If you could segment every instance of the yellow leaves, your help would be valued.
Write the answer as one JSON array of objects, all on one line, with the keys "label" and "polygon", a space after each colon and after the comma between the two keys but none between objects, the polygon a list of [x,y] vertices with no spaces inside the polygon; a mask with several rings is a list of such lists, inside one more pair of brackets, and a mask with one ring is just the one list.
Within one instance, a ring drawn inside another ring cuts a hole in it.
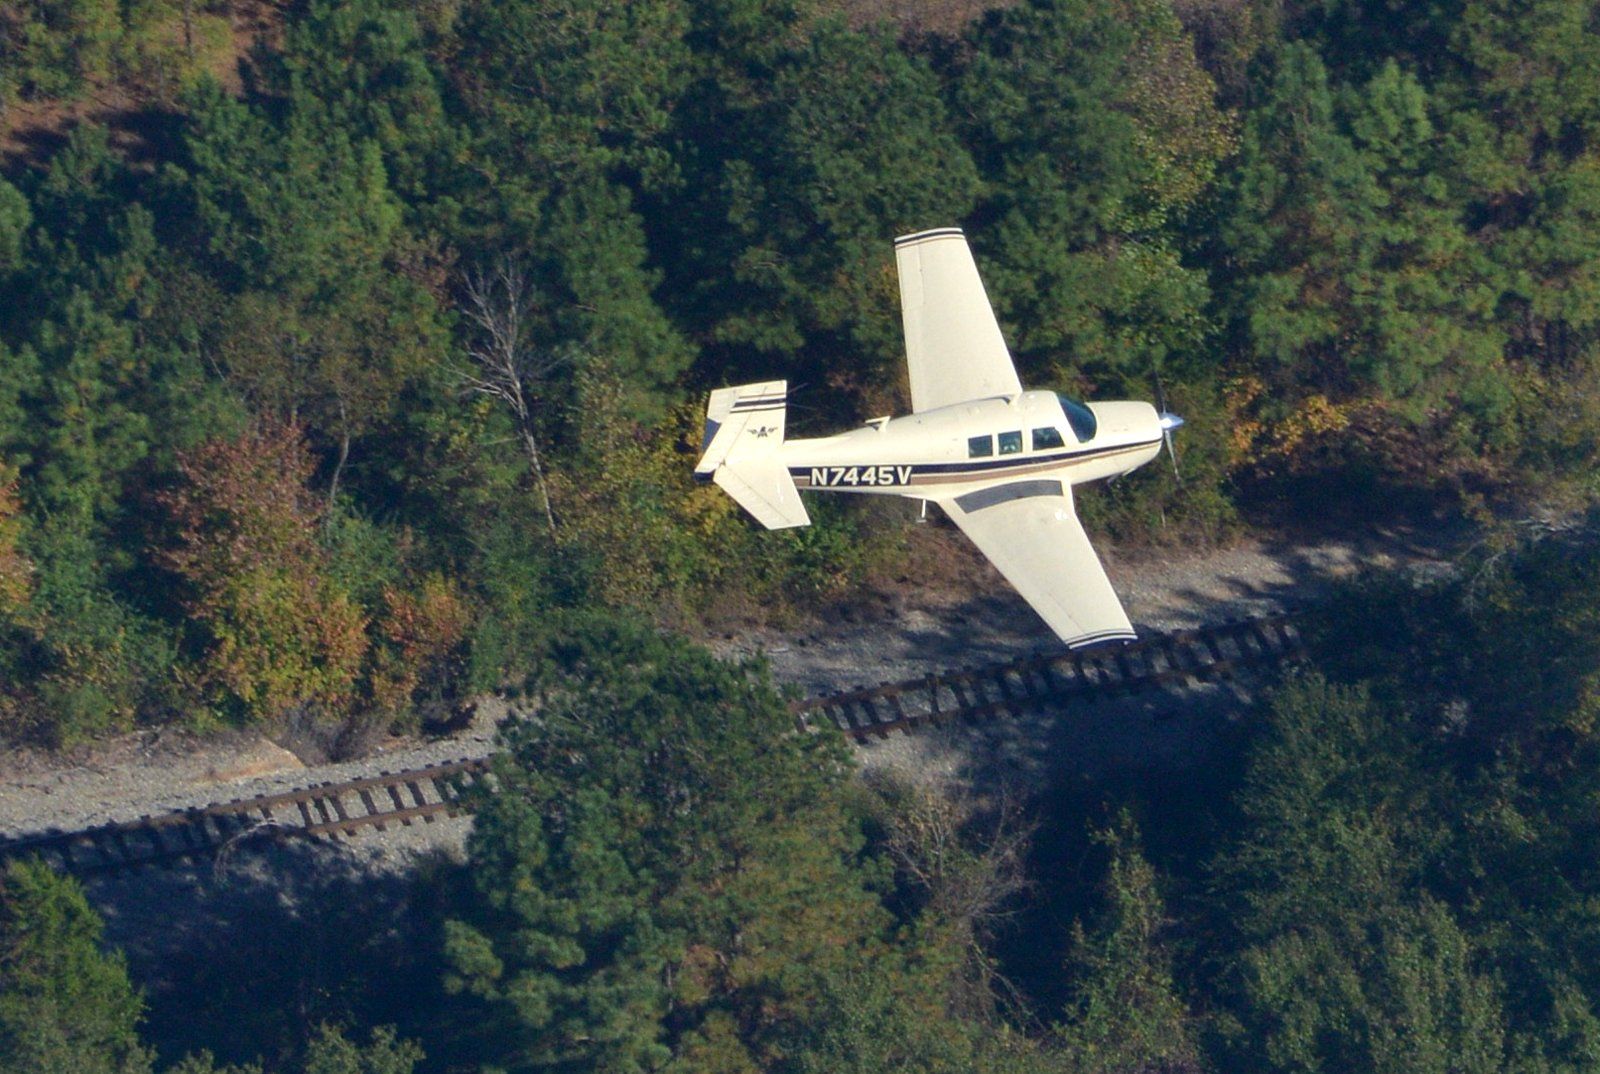
[{"label": "yellow leaves", "polygon": [[681,596],[723,568],[718,551],[728,543],[717,535],[738,522],[733,502],[715,488],[695,485],[690,474],[699,449],[703,404],[696,401],[677,407],[655,428],[640,427],[596,406],[588,419],[606,427],[589,463],[580,469],[551,473],[550,483],[560,522],[561,543],[586,554],[598,566],[592,582],[607,602],[670,613]]},{"label": "yellow leaves", "polygon": [[1261,380],[1250,375],[1233,379],[1224,389],[1224,404],[1229,417],[1229,466],[1234,469],[1249,467],[1270,473],[1280,468],[1292,468],[1303,453],[1328,437],[1345,431],[1350,427],[1355,414],[1370,404],[1359,400],[1336,403],[1319,392],[1299,401],[1282,417],[1261,417],[1267,401],[1267,389]]},{"label": "yellow leaves", "polygon": [[304,571],[267,568],[249,572],[234,580],[208,624],[216,640],[206,658],[206,681],[234,695],[258,714],[272,717],[298,705],[314,703],[339,711],[348,705],[367,650],[366,618],[350,598],[323,579]]},{"label": "yellow leaves", "polygon": [[374,648],[370,685],[372,703],[381,710],[393,712],[407,708],[427,673],[434,669],[462,643],[472,622],[471,608],[456,586],[442,575],[432,574],[423,580],[419,589],[411,593],[386,585],[382,593],[387,612],[377,624],[378,637],[387,644]]},{"label": "yellow leaves", "polygon": [[1141,39],[1127,57],[1125,104],[1138,126],[1133,140],[1145,162],[1145,185],[1153,219],[1142,222],[1156,227],[1169,211],[1180,212],[1195,202],[1211,181],[1221,160],[1236,147],[1232,118],[1216,107],[1216,84],[1195,57],[1194,45],[1167,3],[1133,0],[1127,4],[1126,18],[1142,29]]},{"label": "yellow leaves", "polygon": [[725,988],[723,969],[721,957],[715,949],[706,944],[692,944],[685,951],[681,962],[675,969],[673,981],[673,999],[675,1003],[686,1006],[697,1006],[708,1003],[714,995]]},{"label": "yellow leaves", "polygon": [[759,1074],[765,1067],[757,1061],[741,1038],[738,1024],[728,1012],[713,1011],[694,1032],[687,1035],[678,1049],[675,1066],[681,1069],[709,1074]]}]

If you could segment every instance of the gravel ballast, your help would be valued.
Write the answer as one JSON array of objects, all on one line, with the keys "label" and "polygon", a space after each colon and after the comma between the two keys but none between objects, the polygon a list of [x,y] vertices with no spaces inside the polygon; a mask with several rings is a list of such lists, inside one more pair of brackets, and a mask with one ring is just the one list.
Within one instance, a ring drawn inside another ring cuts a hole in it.
[{"label": "gravel ballast", "polygon": [[[171,731],[132,735],[65,757],[23,750],[0,761],[0,838],[52,829],[71,830],[158,813],[487,754],[504,706],[491,700],[481,704],[469,727],[445,739],[391,741],[370,757],[344,763],[311,765],[264,737],[238,733],[208,738]],[[1060,644],[994,572],[979,571],[979,595],[950,599],[922,591],[878,609],[786,631],[726,632],[708,641],[723,656],[766,656],[776,681],[806,696],[917,677],[932,671],[980,665],[1053,650]],[[1371,548],[1348,541],[1291,547],[1246,544],[1218,551],[1124,561],[1108,556],[1108,570],[1138,630],[1151,633],[1265,614],[1312,602],[1335,580],[1369,567],[1438,566],[1438,557],[1393,539],[1374,538]],[[1059,734],[1073,740],[1072,755],[1112,763],[1120,756],[1168,757],[1176,764],[1193,752],[1192,736],[1168,719],[1173,699],[1156,693],[1145,699],[1075,706],[1069,722],[1050,715],[976,731],[960,728],[897,737],[860,748],[866,766],[891,763],[975,773],[1006,756],[1026,770],[1029,753],[1059,753]],[[428,846],[454,826],[427,825],[360,837],[373,842]]]}]

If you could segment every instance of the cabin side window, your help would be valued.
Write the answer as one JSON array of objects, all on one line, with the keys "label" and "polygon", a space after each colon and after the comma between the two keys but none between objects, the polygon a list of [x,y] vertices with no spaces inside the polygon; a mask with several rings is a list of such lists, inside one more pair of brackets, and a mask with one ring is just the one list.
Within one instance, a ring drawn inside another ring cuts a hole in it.
[{"label": "cabin side window", "polygon": [[969,437],[968,444],[969,458],[987,457],[994,454],[993,437],[989,435]]},{"label": "cabin side window", "polygon": [[1057,399],[1072,430],[1079,442],[1087,442],[1095,436],[1097,429],[1097,419],[1093,411],[1084,404],[1058,393]]},{"label": "cabin side window", "polygon": [[999,455],[1007,455],[1022,452],[1022,435],[1021,430],[998,433]]},{"label": "cabin side window", "polygon": [[1032,430],[1032,449],[1036,451],[1064,447],[1064,439],[1059,429],[1052,427],[1044,427]]}]

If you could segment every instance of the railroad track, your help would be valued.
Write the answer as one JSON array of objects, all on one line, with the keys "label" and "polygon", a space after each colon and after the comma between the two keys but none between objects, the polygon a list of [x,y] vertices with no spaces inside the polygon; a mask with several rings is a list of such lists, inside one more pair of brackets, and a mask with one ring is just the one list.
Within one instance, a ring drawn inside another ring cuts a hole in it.
[{"label": "railroad track", "polygon": [[488,758],[468,758],[399,772],[242,799],[69,832],[49,831],[0,842],[0,860],[33,854],[62,869],[81,874],[112,872],[194,858],[212,857],[250,839],[292,836],[350,836],[365,828],[428,823],[463,811],[462,790],[488,768]]},{"label": "railroad track", "polygon": [[[1020,715],[1027,709],[1074,698],[1113,696],[1162,686],[1225,680],[1248,668],[1286,662],[1302,654],[1301,637],[1288,617],[1273,617],[1159,635],[1119,648],[1036,656],[967,670],[937,672],[918,679],[869,687],[794,703],[796,723],[805,732],[835,728],[863,742],[928,725]],[[0,841],[0,860],[35,854],[61,869],[82,874],[106,873],[183,860],[214,857],[251,840],[291,837],[349,837],[363,829],[426,823],[467,810],[462,793],[488,770],[488,758],[466,758],[419,768],[166,813],[74,831],[47,831]]]},{"label": "railroad track", "polygon": [[1041,655],[966,670],[936,672],[919,679],[864,688],[797,703],[792,707],[802,730],[832,725],[861,743],[922,726],[1021,714],[1027,709],[1074,698],[1123,694],[1164,686],[1226,680],[1248,668],[1287,662],[1303,655],[1303,641],[1291,618],[1279,615],[1157,635],[1120,647]]}]

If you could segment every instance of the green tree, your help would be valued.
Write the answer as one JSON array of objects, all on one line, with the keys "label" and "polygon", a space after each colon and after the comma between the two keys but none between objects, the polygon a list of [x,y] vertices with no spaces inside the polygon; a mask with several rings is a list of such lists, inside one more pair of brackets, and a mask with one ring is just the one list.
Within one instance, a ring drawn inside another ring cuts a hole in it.
[{"label": "green tree", "polygon": [[0,180],[0,278],[19,269],[22,264],[24,238],[32,221],[32,216],[27,197],[13,185]]},{"label": "green tree", "polygon": [[423,1057],[421,1049],[413,1042],[398,1039],[392,1028],[381,1027],[373,1031],[370,1045],[363,1047],[347,1039],[336,1027],[323,1026],[311,1043],[303,1067],[304,1074],[410,1074]]},{"label": "green tree", "polygon": [[1403,710],[1380,709],[1368,693],[1309,678],[1285,687],[1273,700],[1261,740],[1252,748],[1244,781],[1235,799],[1242,821],[1232,846],[1213,867],[1238,945],[1230,957],[1241,985],[1237,1011],[1243,1027],[1228,1063],[1242,1069],[1311,1071],[1496,1070],[1506,1059],[1507,1027],[1501,985],[1481,967],[1487,952],[1459,925],[1450,909],[1427,891],[1428,863],[1438,858],[1445,830],[1432,819],[1426,756],[1418,751]]},{"label": "green tree", "polygon": [[1420,422],[1449,396],[1464,400],[1479,419],[1477,436],[1491,432],[1509,403],[1500,356],[1501,338],[1491,323],[1496,294],[1439,175],[1439,149],[1427,93],[1414,77],[1390,63],[1361,92],[1342,97],[1330,86],[1325,67],[1309,47],[1293,44],[1282,51],[1268,97],[1247,119],[1234,188],[1237,208],[1225,240],[1245,270],[1233,296],[1246,359],[1289,404],[1314,389],[1335,398],[1376,397]]},{"label": "green tree", "polygon": [[820,983],[817,1013],[797,1029],[782,1064],[771,1069],[798,1074],[952,1074],[980,1070],[997,1074],[1059,1074],[1069,1068],[1047,1048],[1005,1025],[955,1017],[927,1001],[931,982],[912,976],[910,987],[896,987],[887,973],[863,966],[856,971]]},{"label": "green tree", "polygon": [[213,346],[232,385],[256,406],[279,415],[298,414],[336,455],[329,498],[335,500],[353,441],[393,418],[406,391],[435,372],[446,345],[437,300],[402,264],[418,254],[402,227],[401,205],[389,186],[380,141],[361,135],[361,124],[344,125],[346,102],[320,100],[300,79],[290,79],[288,106],[282,115],[232,99],[213,84],[191,94],[184,170],[172,177],[191,204],[191,241],[206,246],[202,263],[223,282],[225,291],[212,318]]},{"label": "green tree", "polygon": [[121,955],[107,955],[98,948],[103,926],[76,882],[59,877],[41,862],[12,861],[0,875],[0,1070],[10,1074],[149,1074],[152,1059],[139,1042],[137,1030],[144,1002],[129,981]]},{"label": "green tree", "polygon": [[120,5],[112,0],[32,0],[0,10],[0,110],[15,94],[28,98],[73,98],[82,94],[90,82],[109,75],[114,49],[123,29]]},{"label": "green tree", "polygon": [[[674,278],[667,281],[698,340],[709,346],[713,375],[749,378],[782,364],[792,378],[813,377],[872,394],[872,405],[887,405],[887,393],[873,382],[902,376],[898,302],[890,241],[897,234],[961,220],[973,207],[978,177],[945,112],[934,74],[925,61],[893,49],[881,32],[858,32],[826,18],[790,35],[739,42],[740,52],[706,55],[682,113],[679,133],[686,186],[678,205],[661,207],[672,229]],[[735,24],[707,27],[721,41],[740,38],[737,21],[753,13],[731,4],[703,14]],[[768,72],[758,85],[742,77],[749,69]]]},{"label": "green tree", "polygon": [[330,124],[381,148],[389,185],[413,210],[446,196],[451,178],[448,156],[456,143],[457,129],[446,113],[440,72],[429,62],[424,31],[416,11],[373,0],[317,0],[287,25],[283,50],[268,61],[263,72],[271,91],[324,111]]},{"label": "green tree", "polygon": [[1170,355],[1179,360],[1203,345],[1208,291],[1204,274],[1182,265],[1176,225],[1202,194],[1230,145],[1226,122],[1215,106],[1213,85],[1194,60],[1193,46],[1167,4],[1137,1],[1098,7],[1038,3],[1012,8],[972,31],[972,60],[957,74],[954,91],[965,134],[987,186],[977,214],[986,225],[974,235],[990,291],[1027,381],[1146,388],[1152,368]]},{"label": "green tree", "polygon": [[[350,1040],[336,1026],[322,1025],[312,1039],[303,1057],[292,1069],[299,1074],[412,1074],[424,1053],[414,1042],[398,1038],[392,1027],[380,1027],[372,1031],[370,1044],[364,1047]],[[263,1074],[259,1064],[218,1066],[210,1052],[189,1056],[174,1066],[167,1068],[164,1074]],[[280,1067],[286,1074],[291,1068]]]},{"label": "green tree", "polygon": [[756,668],[717,661],[699,647],[632,626],[603,622],[570,631],[559,663],[573,669],[547,697],[536,718],[506,724],[493,779],[480,801],[468,853],[481,904],[471,918],[448,924],[446,950],[453,986],[489,1001],[497,1060],[521,1071],[553,1063],[572,1069],[641,1070],[676,1062],[686,1069],[750,1070],[771,1061],[778,1034],[815,1010],[818,975],[861,964],[887,922],[855,860],[861,841],[843,800],[849,760],[836,737],[795,734],[785,705]]},{"label": "green tree", "polygon": [[536,8],[493,0],[477,0],[462,6],[449,73],[463,128],[462,168],[455,230],[465,238],[496,251],[527,252],[535,283],[545,295],[541,344],[575,344],[603,358],[628,386],[636,412],[658,412],[664,391],[688,363],[690,350],[653,299],[660,273],[651,266],[646,231],[634,191],[670,186],[674,170],[660,142],[685,77],[684,6],[674,0],[561,4]]},{"label": "green tree", "polygon": [[1505,1028],[1497,982],[1474,969],[1474,948],[1444,907],[1425,898],[1418,907],[1393,908],[1370,918],[1355,932],[1329,932],[1317,927],[1288,932],[1245,955],[1245,974],[1250,1006],[1248,1024],[1265,1059],[1260,1068],[1280,1071],[1463,1072],[1492,1072],[1504,1068]]},{"label": "green tree", "polygon": [[1063,1022],[1055,1027],[1055,1036],[1072,1070],[1108,1074],[1152,1070],[1175,1072],[1201,1069],[1201,1060],[1189,1014],[1174,985],[1170,954],[1160,935],[1167,924],[1154,870],[1139,850],[1139,835],[1125,813],[1116,826],[1097,835],[1110,853],[1101,919],[1091,933],[1079,922],[1074,923],[1069,967],[1074,991]]}]

